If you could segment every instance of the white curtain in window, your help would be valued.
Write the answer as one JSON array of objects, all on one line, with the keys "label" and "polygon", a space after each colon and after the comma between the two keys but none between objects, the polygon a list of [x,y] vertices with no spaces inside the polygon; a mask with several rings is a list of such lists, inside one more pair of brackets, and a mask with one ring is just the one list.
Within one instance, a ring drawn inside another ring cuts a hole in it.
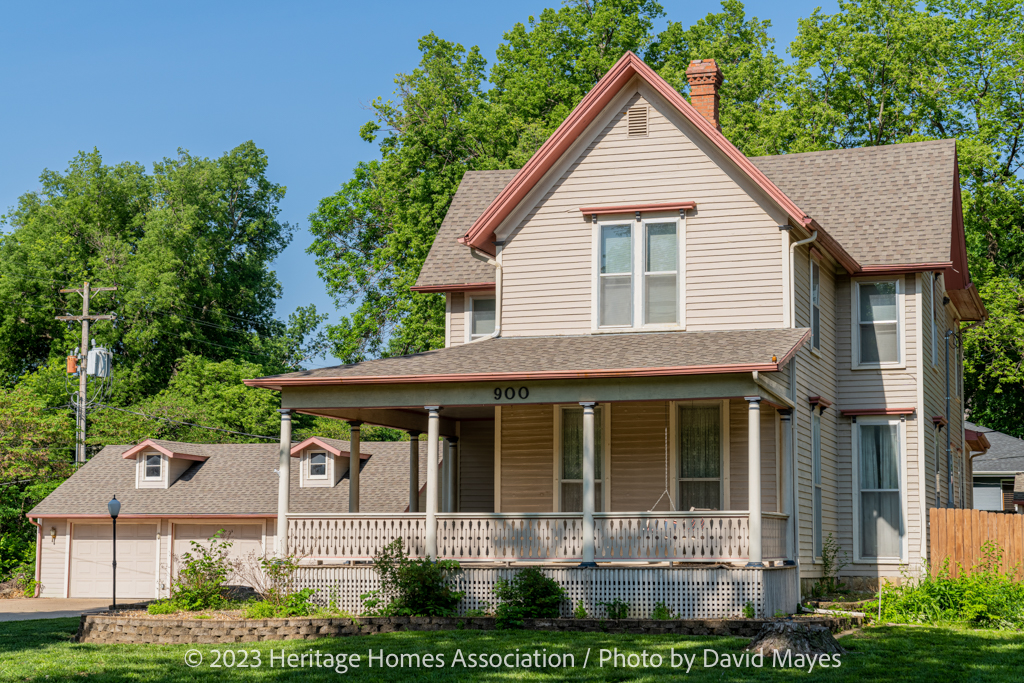
[{"label": "white curtain in window", "polygon": [[721,417],[719,405],[684,405],[679,406],[678,419],[679,447],[679,509],[684,511],[692,507],[719,510],[721,506]]},{"label": "white curtain in window", "polygon": [[861,556],[866,557],[899,557],[901,553],[901,524],[899,482],[899,455],[898,426],[891,424],[877,425],[860,425],[860,477],[861,499]]},{"label": "white curtain in window", "polygon": [[[582,512],[583,506],[582,484],[583,476],[583,408],[566,408],[562,412],[561,512]],[[602,511],[601,485],[597,480],[603,479],[603,445],[600,407],[595,409],[595,510]]]},{"label": "white curtain in window", "polygon": [[862,363],[899,362],[898,345],[898,324],[896,282],[891,282],[859,283],[860,347]]}]

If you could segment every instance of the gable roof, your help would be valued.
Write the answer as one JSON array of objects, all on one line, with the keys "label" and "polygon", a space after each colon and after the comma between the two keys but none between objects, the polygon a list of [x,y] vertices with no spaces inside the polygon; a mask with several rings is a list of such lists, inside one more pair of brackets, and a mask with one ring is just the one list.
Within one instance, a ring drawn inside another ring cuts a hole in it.
[{"label": "gable roof", "polygon": [[365,361],[361,363],[302,371],[282,375],[245,380],[246,385],[277,389],[284,386],[437,382],[459,382],[497,380],[667,376],[733,373],[755,371],[774,372],[788,360],[810,335],[809,329],[782,329],[670,332],[538,337],[501,337],[404,356]]},{"label": "gable roof", "polygon": [[1007,474],[1024,471],[1024,440],[1017,438],[1013,436],[968,422],[964,422],[965,430],[974,431],[986,437],[990,445],[988,451],[981,455],[975,456],[972,460],[972,467],[974,474],[985,472],[999,472]]},{"label": "gable roof", "polygon": [[477,288],[484,289],[495,287],[495,268],[474,257],[469,249],[458,243],[458,238],[466,232],[519,171],[519,169],[508,170],[466,171],[425,261],[413,290],[427,292]]},{"label": "gable roof", "polygon": [[755,165],[671,86],[632,52],[627,52],[597,83],[520,171],[488,206],[458,242],[494,254],[493,233],[592,122],[634,76],[641,78],[673,106],[781,209],[795,225],[819,232],[818,242],[845,268],[851,272],[859,270],[857,262],[820,225],[781,190]]},{"label": "gable roof", "polygon": [[938,270],[953,266],[950,241],[954,212],[956,144],[954,140],[930,141],[863,148],[835,150],[751,158],[752,162],[779,187],[824,225],[830,232],[862,266],[924,264]]},{"label": "gable roof", "polygon": [[[193,516],[240,515],[258,517],[276,517],[277,503],[279,444],[191,444],[210,456],[208,460],[195,462],[167,489],[135,489],[135,463],[124,459],[123,454],[132,447],[126,445],[106,446],[27,514],[31,517],[95,516],[109,518],[106,505],[113,494],[122,502],[121,518],[139,515],[172,516]],[[408,506],[409,442],[363,442],[360,450],[368,456],[362,463],[360,483],[362,512],[403,512]],[[300,488],[298,466],[291,466],[290,512],[348,512],[348,475],[334,487]],[[426,448],[421,445],[420,480],[426,481]],[[348,451],[348,442],[331,440]]]},{"label": "gable roof", "polygon": [[197,444],[162,440],[148,439],[130,448],[123,453],[122,457],[126,459],[134,458],[139,454],[148,450],[155,450],[170,458],[177,458],[189,460],[204,460],[210,456],[204,453],[202,444]]}]

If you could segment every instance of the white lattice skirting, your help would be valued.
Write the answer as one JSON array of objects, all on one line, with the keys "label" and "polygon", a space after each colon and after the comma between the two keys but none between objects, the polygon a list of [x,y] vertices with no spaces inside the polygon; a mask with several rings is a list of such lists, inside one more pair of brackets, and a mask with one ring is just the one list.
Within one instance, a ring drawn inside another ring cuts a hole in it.
[{"label": "white lattice skirting", "polygon": [[[629,604],[629,618],[648,618],[658,602],[664,602],[671,611],[687,619],[717,618],[741,616],[746,603],[753,603],[757,617],[772,617],[778,609],[790,613],[796,610],[799,596],[796,567],[763,568],[600,568],[595,569],[544,567],[540,571],[558,582],[567,592],[570,601],[563,604],[562,615],[568,617],[578,601],[582,600],[588,614],[600,617],[606,613],[600,603],[620,599]],[[296,588],[314,588],[314,601],[325,604],[333,598],[339,608],[358,614],[363,610],[360,596],[380,586],[373,568],[368,566],[314,566],[301,568],[298,573]],[[498,576],[509,580],[518,569],[467,567],[455,580],[455,589],[467,592],[460,608],[460,614],[472,609],[485,609],[494,604],[493,586]]]}]

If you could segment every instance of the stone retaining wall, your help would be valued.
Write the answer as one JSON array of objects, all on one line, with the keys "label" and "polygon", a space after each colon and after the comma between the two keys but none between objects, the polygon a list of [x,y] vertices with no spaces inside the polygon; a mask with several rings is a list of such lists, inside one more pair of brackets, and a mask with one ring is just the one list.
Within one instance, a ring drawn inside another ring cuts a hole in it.
[{"label": "stone retaining wall", "polygon": [[[95,643],[188,643],[211,644],[282,640],[312,640],[317,638],[375,634],[399,631],[490,630],[495,628],[494,617],[410,617],[300,618],[249,620],[227,620],[167,619],[117,616],[112,614],[82,615],[77,641]],[[546,631],[569,631],[646,634],[707,635],[753,637],[764,623],[773,620],[759,619],[656,620],[638,619],[608,620],[559,618],[555,619],[526,619],[523,629]],[[808,623],[821,624],[836,632],[861,625],[861,619],[825,616],[800,618]]]}]

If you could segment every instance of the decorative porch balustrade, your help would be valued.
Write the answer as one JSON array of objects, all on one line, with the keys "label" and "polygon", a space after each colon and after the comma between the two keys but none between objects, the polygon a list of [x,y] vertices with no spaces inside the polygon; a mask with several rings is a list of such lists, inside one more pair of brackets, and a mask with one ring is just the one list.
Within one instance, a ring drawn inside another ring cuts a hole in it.
[{"label": "decorative porch balustrade", "polygon": [[[749,523],[746,511],[626,513],[595,513],[595,552],[597,561],[739,562],[749,557]],[[582,515],[570,513],[441,513],[436,515],[438,559],[499,562],[518,561],[572,561],[581,559],[583,542]],[[307,558],[367,560],[397,538],[402,538],[410,556],[421,557],[425,551],[426,521],[423,513],[369,514],[290,515],[288,522],[288,551]],[[762,528],[763,559],[780,560],[786,558],[786,514],[763,513]]]}]

